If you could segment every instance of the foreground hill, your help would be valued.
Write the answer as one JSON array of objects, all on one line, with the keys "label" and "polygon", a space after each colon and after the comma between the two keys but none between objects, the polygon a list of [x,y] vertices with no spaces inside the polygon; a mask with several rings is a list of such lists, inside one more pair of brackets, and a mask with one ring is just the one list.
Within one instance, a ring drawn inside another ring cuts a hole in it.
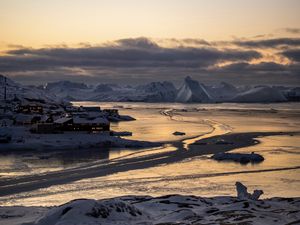
[{"label": "foreground hill", "polygon": [[51,208],[37,207],[0,207],[0,224],[6,224],[15,225],[19,224],[34,225],[82,225],[86,224],[93,225],[154,225],[172,225],[179,224],[183,225],[198,224],[252,224],[256,225],[283,224],[299,224],[300,218],[300,198],[274,198],[263,200],[257,200],[242,199],[234,197],[219,197],[205,198],[194,196],[169,195],[160,197],[140,196],[128,196],[102,200],[84,199],[74,200],[60,206]]}]

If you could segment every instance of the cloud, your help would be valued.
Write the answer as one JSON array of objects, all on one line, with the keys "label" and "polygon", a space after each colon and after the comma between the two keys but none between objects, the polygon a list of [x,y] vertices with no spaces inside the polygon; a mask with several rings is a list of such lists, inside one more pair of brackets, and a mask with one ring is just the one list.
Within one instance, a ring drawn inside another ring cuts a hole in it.
[{"label": "cloud", "polygon": [[284,28],[283,30],[289,33],[296,34],[300,34],[300,28]]},{"label": "cloud", "polygon": [[167,39],[167,41],[171,41],[169,42],[184,46],[187,45],[206,46],[211,46],[213,45],[209,42],[203,39],[186,38],[182,39]]},{"label": "cloud", "polygon": [[271,39],[253,40],[248,40],[234,41],[233,43],[239,46],[245,47],[256,48],[275,48],[281,46],[300,46],[300,38],[275,38]]},{"label": "cloud", "polygon": [[158,44],[157,44],[149,39],[148,39],[144,37],[139,37],[141,38],[137,38],[133,39],[134,38],[123,39],[117,40],[116,43],[117,43],[122,47],[134,48],[151,49],[155,49],[159,48]]},{"label": "cloud", "polygon": [[300,49],[289,49],[291,50],[287,50],[281,53],[283,55],[291,60],[296,62],[300,62]]},{"label": "cloud", "polygon": [[211,71],[220,79],[224,78],[233,83],[253,84],[266,85],[276,85],[283,86],[281,85],[294,86],[300,84],[300,64],[280,64],[272,62],[262,62],[257,64],[243,63],[235,63],[221,67],[215,68]]},{"label": "cloud", "polygon": [[170,48],[162,47],[150,40],[145,38],[140,38],[136,39],[125,39],[119,40],[110,45],[91,47],[67,48],[43,48],[39,49],[23,48],[7,51],[7,55],[0,57],[0,72],[16,71],[39,70],[45,70],[63,67],[122,67],[126,68],[143,67],[183,67],[202,68],[223,61],[236,61],[256,59],[262,57],[259,52],[252,50],[247,50],[225,49],[221,50],[213,47],[200,48],[192,47],[176,47]]},{"label": "cloud", "polygon": [[290,73],[291,69],[289,65],[285,65],[272,62],[263,62],[255,64],[252,64],[245,62],[241,63],[234,63],[224,66],[216,68],[219,72],[240,73],[255,74],[259,73],[263,74],[268,73],[266,74],[277,73]]},{"label": "cloud", "polygon": [[[178,81],[188,74],[204,82],[224,80],[234,83],[242,83],[245,79],[247,83],[271,80],[275,83],[289,83],[293,84],[299,82],[299,51],[294,49],[300,44],[300,39],[295,38],[257,39],[211,42],[200,39],[169,39],[157,41],[143,37],[123,39],[97,46],[82,42],[78,47],[58,46],[37,49],[19,46],[19,48],[7,50],[6,55],[0,55],[0,73],[5,73],[27,83],[33,82],[52,81],[65,79],[70,80],[93,82],[141,83],[156,80],[167,80]],[[285,65],[278,62],[263,62],[265,52],[269,51],[263,48],[271,48],[269,53],[282,58],[286,57],[293,61],[292,65]]]}]

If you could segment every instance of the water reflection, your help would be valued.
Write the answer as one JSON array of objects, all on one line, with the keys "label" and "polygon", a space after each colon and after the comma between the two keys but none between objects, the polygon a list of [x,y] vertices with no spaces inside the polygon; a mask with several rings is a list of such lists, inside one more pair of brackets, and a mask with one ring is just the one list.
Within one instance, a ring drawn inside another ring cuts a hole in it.
[{"label": "water reflection", "polygon": [[[57,185],[32,191],[18,195],[0,198],[2,204],[10,204],[43,205],[60,204],[72,199],[81,197],[88,198],[104,198],[129,194],[143,194],[158,195],[174,193],[202,195],[210,196],[234,194],[234,183],[238,180],[246,183],[249,188],[257,188],[265,190],[265,196],[291,196],[300,195],[299,169],[293,170],[272,171],[261,173],[260,171],[279,168],[294,167],[300,166],[300,135],[281,135],[256,138],[262,143],[254,146],[235,149],[236,152],[256,152],[263,155],[266,159],[263,163],[242,165],[237,163],[227,162],[217,162],[209,159],[209,155],[203,156],[195,156],[201,154],[201,149],[196,147],[191,151],[179,151],[171,144],[158,148],[138,150],[134,149],[99,149],[75,151],[36,152],[12,154],[5,154],[0,157],[0,162],[2,166],[0,170],[1,175],[16,175],[64,169],[85,164],[91,166],[104,164],[108,162],[116,162],[120,159],[134,159],[142,166],[133,170],[126,170],[108,175],[82,179],[62,185]],[[213,126],[202,121],[217,121],[214,128],[218,133],[213,134],[223,134],[227,132],[262,132],[299,131],[299,104],[295,104],[293,110],[290,104],[266,105],[261,104],[245,105],[233,104],[228,107],[243,109],[245,111],[228,111],[223,104],[205,106],[209,108],[215,107],[222,110],[201,111],[193,110],[193,107],[200,108],[204,106],[199,104],[185,105],[180,104],[170,105],[126,103],[122,106],[118,103],[121,113],[132,115],[138,119],[133,122],[116,123],[111,126],[117,131],[132,130],[134,134],[133,139],[174,142],[172,141],[180,139],[171,134],[176,130],[187,132],[186,138],[211,132]],[[188,112],[178,110],[178,116],[173,120],[160,114],[160,109],[182,107],[192,109]],[[263,111],[271,108],[290,110],[288,113]],[[183,157],[177,157],[176,154],[188,153]],[[254,173],[246,173],[242,171],[258,171]],[[261,111],[251,111],[251,108],[259,109]],[[139,108],[129,110],[129,106]],[[186,146],[193,141],[187,140]],[[151,159],[150,161],[142,161],[146,158]],[[105,105],[111,107],[112,102]],[[216,147],[212,143],[211,150]],[[102,103],[88,103],[102,105]],[[173,160],[166,160],[163,156]],[[129,161],[122,161],[130,165]],[[202,137],[211,137],[207,135]]]},{"label": "water reflection", "polygon": [[46,172],[51,171],[55,171],[72,167],[77,166],[83,163],[87,163],[95,161],[105,160],[109,159],[110,152],[108,148],[102,148],[100,149],[73,150],[71,151],[53,151],[49,152],[41,151],[32,151],[9,153],[1,153],[0,162],[1,166],[0,171],[0,176],[12,176],[34,174]]}]

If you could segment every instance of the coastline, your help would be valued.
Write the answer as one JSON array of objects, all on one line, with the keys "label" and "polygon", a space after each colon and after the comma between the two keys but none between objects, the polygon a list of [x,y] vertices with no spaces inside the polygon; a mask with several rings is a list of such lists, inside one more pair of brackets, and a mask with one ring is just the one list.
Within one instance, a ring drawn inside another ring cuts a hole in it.
[{"label": "coastline", "polygon": [[59,150],[70,150],[95,148],[104,147],[111,147],[118,148],[122,147],[127,148],[138,148],[155,147],[161,144],[158,142],[150,142],[145,141],[131,140],[103,133],[104,134],[81,132],[74,133],[72,132],[67,132],[60,134],[33,134],[28,131],[28,128],[20,127],[13,127],[13,131],[15,136],[11,143],[4,143],[0,144],[1,148],[0,152],[23,151],[29,151],[40,150],[44,151]]}]

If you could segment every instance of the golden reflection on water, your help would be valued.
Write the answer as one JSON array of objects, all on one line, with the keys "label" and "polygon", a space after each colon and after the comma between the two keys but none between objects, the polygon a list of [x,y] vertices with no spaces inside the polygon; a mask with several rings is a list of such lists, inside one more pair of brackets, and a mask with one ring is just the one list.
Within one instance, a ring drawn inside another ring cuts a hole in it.
[{"label": "golden reflection on water", "polygon": [[[257,138],[261,143],[257,145],[233,150],[237,152],[256,152],[265,156],[265,161],[259,164],[251,164],[243,165],[231,162],[219,162],[209,159],[209,155],[190,158],[171,164],[163,164],[148,168],[126,171],[107,176],[94,178],[88,178],[67,184],[54,186],[14,196],[0,197],[0,205],[22,204],[27,205],[47,205],[60,204],[75,198],[105,198],[123,195],[160,195],[174,193],[208,196],[223,195],[235,195],[234,182],[239,181],[244,182],[251,190],[255,188],[264,189],[265,197],[280,196],[290,197],[295,196],[300,196],[300,188],[299,169],[293,170],[266,172],[258,172],[267,169],[300,166],[300,135],[281,135]],[[231,132],[245,132],[253,131],[257,132],[268,131],[299,131],[299,113],[280,112],[276,113],[245,111],[197,111],[193,110],[189,112],[179,111],[174,120],[159,114],[160,109],[155,108],[149,109],[128,109],[120,108],[122,113],[132,115],[137,118],[137,121],[120,123],[112,126],[116,130],[125,131],[123,130],[133,131],[132,139],[163,141],[173,141],[183,138],[172,135],[175,130],[187,132],[186,138],[190,138],[196,135],[204,134],[203,138],[211,135],[212,127],[216,130],[213,135]],[[165,152],[172,154],[177,150],[171,144],[163,147],[140,150],[127,150],[123,149],[108,151],[106,159],[113,160],[138,157]],[[5,159],[7,165],[14,165],[16,158]],[[186,146],[197,139],[189,139],[185,142]],[[258,171],[254,173],[243,173],[243,171],[254,171]],[[207,121],[216,121],[208,125]],[[61,168],[58,163],[56,168]],[[75,160],[74,165],[78,164]]]}]

